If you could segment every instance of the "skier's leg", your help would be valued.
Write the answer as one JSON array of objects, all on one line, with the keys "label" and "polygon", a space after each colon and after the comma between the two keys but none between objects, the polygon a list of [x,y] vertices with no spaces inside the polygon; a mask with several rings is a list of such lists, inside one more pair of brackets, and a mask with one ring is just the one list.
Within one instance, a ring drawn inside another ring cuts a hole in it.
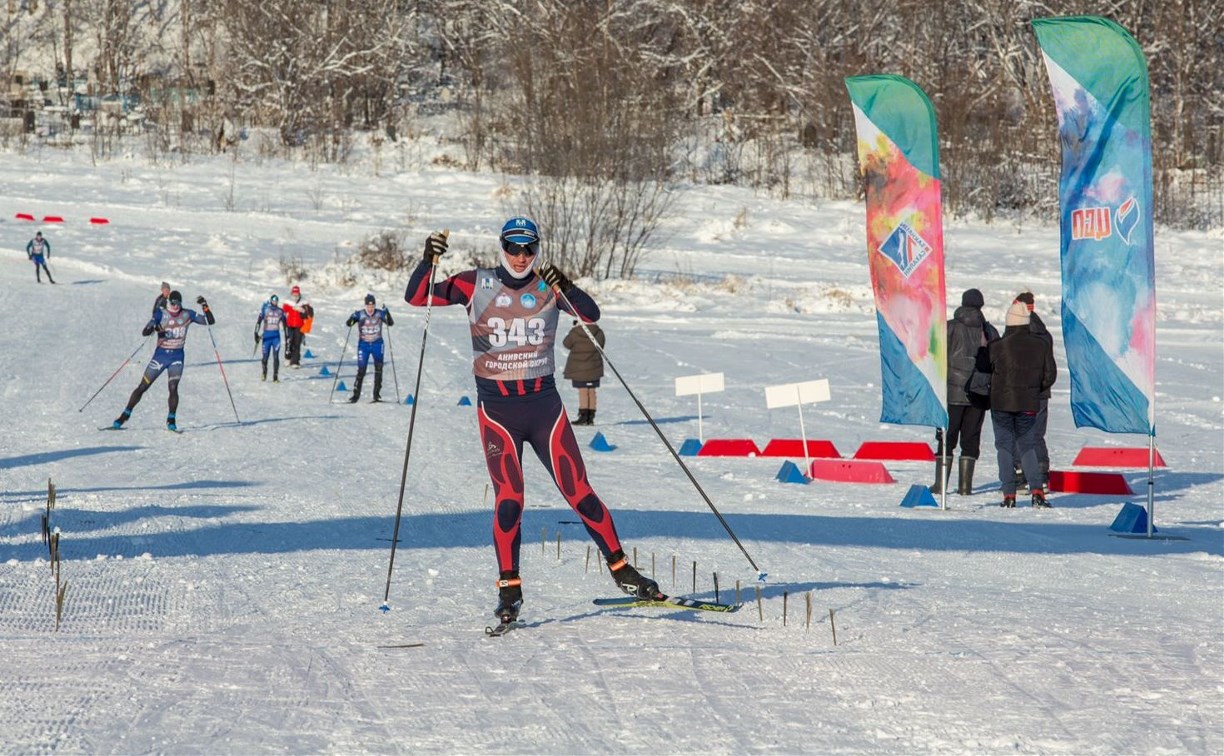
[{"label": "skier's leg", "polygon": [[478,420],[486,463],[494,491],[493,541],[500,573],[518,575],[523,503],[523,473],[521,463],[522,439],[511,432],[502,421],[500,407],[490,409],[483,401],[478,408]]},{"label": "skier's leg", "polygon": [[181,359],[172,363],[167,369],[168,385],[168,413],[167,422],[174,425],[179,399],[178,387],[182,376],[184,365]]},{"label": "skier's leg", "polygon": [[526,438],[571,508],[579,515],[588,533],[606,559],[619,550],[621,546],[611,514],[589,484],[580,450],[558,393],[553,392],[533,399],[526,415],[530,417],[532,424]]}]

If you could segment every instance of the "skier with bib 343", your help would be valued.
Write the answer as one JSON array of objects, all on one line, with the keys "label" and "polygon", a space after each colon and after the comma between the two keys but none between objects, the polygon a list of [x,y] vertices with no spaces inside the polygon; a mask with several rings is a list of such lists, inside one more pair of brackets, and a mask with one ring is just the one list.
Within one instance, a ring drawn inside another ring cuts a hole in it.
[{"label": "skier with bib 343", "polygon": [[188,329],[191,323],[213,325],[215,319],[204,297],[200,295],[196,300],[202,309],[202,314],[182,307],[182,295],[177,291],[170,291],[165,310],[156,310],[142,331],[142,335],[158,334],[157,347],[145,370],[140,383],[132,393],[122,413],[112,424],[112,428],[118,430],[130,417],[133,410],[142,398],[144,393],[164,371],[168,376],[168,402],[167,429],[177,431],[176,415],[179,400],[178,389],[184,366],[184,346]]},{"label": "skier with bib 343", "polygon": [[408,283],[405,298],[411,305],[462,305],[467,309],[474,354],[473,364],[478,400],[477,413],[485,459],[495,492],[493,534],[499,573],[499,602],[494,614],[505,624],[517,619],[522,600],[519,556],[524,495],[522,456],[524,443],[529,444],[606,559],[615,583],[628,594],[645,599],[664,598],[656,582],[641,575],[626,558],[610,512],[590,486],[576,439],[555,383],[554,345],[561,311],[589,323],[599,319],[599,306],[552,264],[539,265],[540,237],[536,224],[528,218],[509,218],[501,230],[498,266],[461,271],[429,287],[431,269],[448,248],[445,234],[435,233],[426,240],[424,255]]}]

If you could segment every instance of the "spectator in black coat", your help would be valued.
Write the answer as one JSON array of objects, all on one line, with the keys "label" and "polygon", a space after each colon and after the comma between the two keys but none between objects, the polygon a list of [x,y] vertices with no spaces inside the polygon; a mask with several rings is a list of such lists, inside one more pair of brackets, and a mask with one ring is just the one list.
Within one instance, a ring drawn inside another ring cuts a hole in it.
[{"label": "spectator in black coat", "polygon": [[[1048,404],[1051,392],[1047,389],[1041,396],[1040,406],[1036,418],[1036,448],[1041,476],[1040,485],[1044,492],[1048,494],[1049,468],[1049,453],[1045,438],[1048,424]],[[1034,295],[1030,292],[1022,292],[1014,300],[1025,304],[1030,314],[1030,331],[1044,340],[1053,355],[1053,338],[1042,320],[1036,312]],[[1015,471],[1018,491],[1030,487],[1021,469],[1017,467]]]},{"label": "spectator in black coat", "polygon": [[999,339],[998,330],[986,320],[982,312],[985,297],[976,288],[965,291],[952,319],[947,321],[947,398],[949,418],[946,439],[940,438],[936,464],[936,483],[931,488],[932,493],[940,494],[950,478],[953,458],[959,441],[960,453],[957,494],[971,495],[974,470],[980,451],[981,432],[989,402],[989,375],[976,372],[975,368],[980,352],[984,352],[988,344]]},{"label": "spectator in black coat", "polygon": [[[1036,449],[1036,416],[1040,406],[1042,393],[1046,395],[1058,376],[1050,345],[1030,330],[1030,314],[1024,302],[1013,302],[1007,312],[1003,337],[988,346],[986,361],[979,361],[978,369],[991,373],[990,404],[1003,498],[1002,507],[1015,507],[1016,485],[1013,471],[1016,454],[1028,480],[1039,480],[1040,473]],[[1048,507],[1043,488],[1034,488],[1031,492],[1033,507]]]}]

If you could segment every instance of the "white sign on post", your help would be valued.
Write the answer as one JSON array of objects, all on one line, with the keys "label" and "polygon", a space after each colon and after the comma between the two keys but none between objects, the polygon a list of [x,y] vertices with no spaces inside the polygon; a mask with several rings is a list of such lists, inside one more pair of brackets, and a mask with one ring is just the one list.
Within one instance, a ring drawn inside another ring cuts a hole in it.
[{"label": "white sign on post", "polygon": [[724,373],[714,373],[680,377],[675,378],[675,390],[676,396],[683,396],[696,394],[698,398],[698,408],[699,442],[704,443],[702,424],[702,394],[707,393],[720,392],[724,390]]},{"label": "white sign on post", "polygon": [[791,406],[798,406],[798,411],[802,445],[805,464],[805,474],[810,468],[810,460],[808,456],[807,440],[803,421],[802,404],[829,401],[831,397],[828,380],[822,379],[803,383],[785,384],[765,387],[765,392],[767,409]]}]

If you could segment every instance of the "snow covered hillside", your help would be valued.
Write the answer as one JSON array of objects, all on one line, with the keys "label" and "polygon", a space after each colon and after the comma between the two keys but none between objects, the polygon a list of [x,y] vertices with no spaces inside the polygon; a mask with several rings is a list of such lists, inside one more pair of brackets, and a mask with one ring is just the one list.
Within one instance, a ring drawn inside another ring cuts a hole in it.
[{"label": "snow covered hillside", "polygon": [[[709,599],[740,593],[747,604],[737,614],[601,609],[590,600],[617,594],[583,530],[534,459],[527,459],[523,555],[525,629],[486,639],[496,595],[489,490],[475,423],[467,319],[460,307],[432,311],[388,614],[381,613],[396,506],[425,317],[402,301],[408,274],[352,270],[345,261],[362,238],[384,229],[404,229],[414,250],[432,229],[452,229],[448,273],[473,254],[490,260],[502,219],[520,210],[505,176],[424,169],[377,177],[368,170],[220,160],[153,166],[135,158],[91,166],[88,156],[47,151],[0,160],[0,383],[5,431],[0,436],[0,753],[593,753],[1224,753],[1224,234],[1157,232],[1157,414],[1162,467],[1155,475],[1157,540],[1117,538],[1108,528],[1125,501],[1145,501],[1146,470],[1122,471],[1137,495],[1052,494],[1053,510],[999,509],[988,421],[975,496],[949,496],[947,511],[899,508],[908,487],[933,480],[930,463],[888,463],[895,484],[778,483],[779,458],[686,458],[686,463],[767,578],[763,584],[611,373],[600,388],[597,427],[577,429],[593,485],[613,512],[621,537],[667,592]],[[879,356],[859,204],[770,200],[733,187],[685,189],[660,243],[632,281],[579,281],[603,307],[608,355],[674,446],[699,434],[696,397],[675,397],[675,377],[723,371],[727,390],[702,398],[704,438],[798,438],[796,411],[765,409],[764,386],[828,378],[833,401],[803,407],[806,431],[850,456],[865,440],[932,441],[932,430],[879,424]],[[1049,440],[1054,469],[1067,469],[1082,446],[1145,446],[1146,440],[1072,428],[1060,327],[1057,227],[950,223],[946,229],[949,302],[976,286],[997,325],[1015,294],[1029,288],[1054,335],[1060,374],[1051,402]],[[176,435],[164,431],[165,377],[151,387],[123,432],[100,432],[121,410],[152,352],[140,335],[162,280],[210,302],[218,323],[189,331]],[[281,369],[281,383],[261,382],[251,337],[261,301],[290,291],[281,262],[298,260],[309,273],[300,283],[318,312],[302,370]],[[394,313],[386,391],[402,402],[348,404],[332,382],[353,380],[353,345],[344,322],[370,290]],[[40,533],[50,479],[58,491],[49,524],[59,535],[63,615],[57,629],[54,571]],[[23,249],[38,227],[50,238],[55,285],[37,283]],[[605,453],[585,446],[596,431],[616,448]],[[565,382],[560,389],[573,415],[576,393]]]}]

